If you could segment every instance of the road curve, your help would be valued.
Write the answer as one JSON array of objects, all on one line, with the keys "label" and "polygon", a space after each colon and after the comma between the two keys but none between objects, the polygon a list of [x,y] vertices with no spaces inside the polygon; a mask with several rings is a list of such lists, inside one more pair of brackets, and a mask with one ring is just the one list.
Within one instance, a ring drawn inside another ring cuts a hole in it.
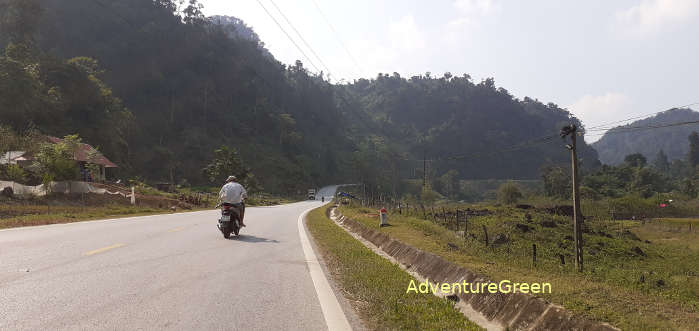
[{"label": "road curve", "polygon": [[322,205],[318,200],[279,206],[248,208],[246,212],[246,227],[239,239],[225,240],[215,227],[218,210],[12,229],[0,231],[0,330],[51,329],[272,329],[325,330],[328,326],[304,254],[298,226],[298,218],[304,211]]}]

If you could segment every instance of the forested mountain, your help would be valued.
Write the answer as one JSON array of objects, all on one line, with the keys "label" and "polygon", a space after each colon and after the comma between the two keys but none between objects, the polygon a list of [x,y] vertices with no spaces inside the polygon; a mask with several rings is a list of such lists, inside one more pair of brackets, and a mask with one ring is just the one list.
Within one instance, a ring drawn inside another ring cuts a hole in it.
[{"label": "forested mountain", "polygon": [[[344,85],[331,85],[324,77],[309,73],[299,61],[287,67],[272,57],[252,29],[236,18],[204,18],[196,1],[150,0],[0,0],[3,7],[13,9],[3,12],[0,45],[8,50],[0,68],[4,80],[0,94],[0,123],[21,131],[31,126],[55,136],[77,133],[121,166],[119,176],[138,176],[145,180],[198,184],[209,182],[201,170],[212,160],[214,150],[223,145],[234,147],[266,191],[290,193],[318,184],[363,180],[378,189],[395,188],[404,178],[420,178],[425,165],[429,178],[538,178],[542,165],[568,162],[569,155],[560,139],[536,140],[543,136],[556,134],[563,125],[580,122],[563,109],[528,98],[516,99],[489,79],[474,84],[468,75],[433,77],[429,74],[408,78],[385,74]],[[596,152],[581,142],[580,154],[586,167],[598,164]],[[8,83],[17,77],[26,77],[26,85]]]},{"label": "forested mountain", "polygon": [[[542,164],[567,162],[569,158],[561,139],[536,140],[548,135],[555,135],[562,126],[572,123],[581,125],[571,114],[553,104],[545,105],[531,98],[516,99],[505,89],[496,87],[493,78],[475,84],[468,75],[457,77],[447,73],[440,77],[433,77],[428,73],[406,79],[395,73],[393,75],[381,74],[375,79],[370,80],[362,79],[344,87],[362,113],[371,118],[376,128],[370,134],[381,135],[402,146],[396,151],[404,151],[413,159],[426,159],[435,160],[431,164],[433,175],[438,175],[453,169],[459,172],[464,178],[475,179],[498,178],[537,178]],[[580,157],[587,166],[595,166],[597,162],[596,152],[586,145],[581,145],[579,153]],[[418,162],[412,166],[422,166]]]},{"label": "forested mountain", "polygon": [[688,137],[693,131],[699,131],[699,124],[695,124],[643,130],[633,128],[665,125],[689,121],[699,121],[699,113],[690,109],[673,109],[658,114],[652,117],[644,119],[622,126],[616,127],[610,130],[599,140],[591,145],[599,152],[600,161],[606,164],[615,165],[622,163],[626,154],[641,153],[649,160],[654,160],[661,150],[665,153],[669,161],[685,158],[689,150]]},{"label": "forested mountain", "polygon": [[[178,9],[174,2],[133,0],[115,1],[78,0],[74,1],[44,0],[38,2],[42,9],[36,20],[36,43],[44,53],[44,57],[66,58],[87,55],[97,60],[105,72],[100,75],[133,115],[134,129],[119,136],[105,134],[100,137],[87,134],[92,125],[43,126],[32,116],[24,116],[24,123],[14,123],[19,128],[34,123],[47,133],[59,136],[76,132],[92,143],[100,146],[107,155],[118,163],[126,175],[138,175],[150,180],[186,181],[200,184],[205,180],[201,170],[209,160],[214,149],[222,145],[234,146],[255,172],[265,188],[275,191],[292,191],[315,181],[326,182],[342,173],[336,150],[350,150],[351,143],[336,126],[343,126],[333,98],[333,87],[322,79],[308,74],[301,63],[287,67],[263,54],[259,41],[242,38],[231,38],[222,26],[208,24],[195,5]],[[129,153],[109,148],[106,142],[123,138]],[[81,106],[72,117],[89,117],[96,109]],[[50,118],[62,114],[44,114]]]}]

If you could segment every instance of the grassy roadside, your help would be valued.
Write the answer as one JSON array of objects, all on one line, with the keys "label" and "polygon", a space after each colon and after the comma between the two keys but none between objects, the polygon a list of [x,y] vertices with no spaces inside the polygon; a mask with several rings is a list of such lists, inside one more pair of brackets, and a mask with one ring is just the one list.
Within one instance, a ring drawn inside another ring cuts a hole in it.
[{"label": "grassy roadside", "polygon": [[[129,206],[112,205],[114,206],[86,207],[52,206],[47,208],[47,206],[30,206],[33,207],[41,207],[36,210],[27,211],[32,213],[4,218],[0,218],[0,229],[9,228],[53,224],[68,223],[113,218],[119,218],[160,214],[173,213],[171,210],[151,207]],[[6,206],[0,206],[0,213],[8,207]],[[183,210],[186,212],[191,211],[202,210],[204,209],[194,209],[190,210]]]},{"label": "grassy roadside", "polygon": [[[406,216],[393,213],[389,216],[391,227],[379,228],[374,209],[343,206],[341,210],[343,214],[372,228],[410,245],[436,254],[476,272],[483,274],[494,280],[506,279],[519,282],[550,282],[554,292],[542,296],[579,314],[593,319],[608,322],[623,329],[644,330],[676,329],[693,330],[699,322],[698,308],[699,279],[696,272],[699,268],[699,252],[696,245],[699,240],[699,232],[687,233],[688,225],[684,225],[685,231],[678,232],[673,226],[665,231],[663,227],[650,228],[655,225],[626,224],[622,229],[611,228],[601,223],[583,236],[586,244],[586,273],[580,274],[574,271],[568,254],[571,250],[569,221],[563,217],[532,213],[528,221],[523,212],[508,208],[495,209],[492,215],[471,218],[467,237],[431,221],[424,220],[419,216]],[[491,243],[499,234],[509,239],[505,244],[485,247],[482,232],[484,224],[488,228]],[[535,267],[531,261],[532,242],[538,245],[538,261]],[[568,263],[561,267],[558,254],[564,254]],[[542,227],[543,220],[557,223],[549,227]],[[645,255],[634,254],[635,247],[641,248]]]},{"label": "grassy roadside", "polygon": [[[214,201],[188,201],[186,193],[183,199],[177,194],[158,191],[148,186],[144,189],[159,193],[152,195],[138,195],[136,206],[131,205],[129,199],[116,196],[97,194],[72,195],[58,194],[40,197],[32,197],[21,199],[0,197],[0,229],[7,228],[77,222],[91,220],[172,213],[174,207],[177,212],[213,209]],[[261,206],[269,206],[297,202],[298,200],[266,194],[257,194],[246,201],[248,207]]]},{"label": "grassy roadside", "polygon": [[454,329],[480,330],[478,326],[466,319],[449,301],[431,295],[406,293],[407,286],[414,278],[395,265],[374,253],[339,227],[324,214],[325,208],[319,208],[309,212],[307,220],[308,228],[319,248],[332,276],[342,289],[346,297],[357,311],[370,329],[411,329],[415,330],[434,329]]}]

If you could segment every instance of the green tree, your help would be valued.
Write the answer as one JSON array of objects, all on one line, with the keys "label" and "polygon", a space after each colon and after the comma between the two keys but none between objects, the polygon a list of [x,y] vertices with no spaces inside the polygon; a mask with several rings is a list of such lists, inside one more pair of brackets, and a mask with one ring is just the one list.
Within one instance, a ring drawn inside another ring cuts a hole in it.
[{"label": "green tree", "polygon": [[97,178],[97,174],[100,174],[101,170],[101,167],[95,162],[100,158],[101,154],[98,149],[93,147],[88,153],[87,158],[88,161],[85,166],[86,170],[90,172],[93,176],[93,178]]},{"label": "green tree", "polygon": [[633,153],[635,154],[630,154],[625,157],[623,162],[630,166],[642,168],[643,167],[647,164],[647,160],[643,154],[639,153]]},{"label": "green tree", "polygon": [[7,152],[17,148],[18,143],[18,136],[13,129],[7,126],[0,125],[0,156],[4,155]]},{"label": "green tree", "polygon": [[15,164],[12,164],[7,166],[6,171],[5,169],[7,179],[14,182],[23,183],[26,179],[27,176],[25,172],[20,166]]},{"label": "green tree", "polygon": [[699,134],[695,131],[688,137],[690,146],[689,154],[687,159],[692,167],[696,167],[699,163]]},{"label": "green tree", "polygon": [[520,187],[515,182],[511,181],[507,181],[499,186],[497,193],[498,200],[505,204],[513,204],[523,197]]},{"label": "green tree", "polygon": [[443,193],[450,199],[454,199],[457,194],[459,193],[460,189],[459,184],[458,171],[452,169],[443,174],[439,179]]},{"label": "green tree", "polygon": [[430,205],[434,204],[436,200],[440,197],[439,193],[436,192],[428,188],[424,187],[422,190],[421,195],[421,202],[426,205]]},{"label": "green tree", "polygon": [[0,3],[0,34],[5,36],[9,42],[17,44],[33,45],[36,31],[42,13],[42,9],[38,0],[2,0]]},{"label": "green tree", "polygon": [[204,22],[205,17],[202,11],[203,7],[197,0],[189,0],[186,8],[181,12],[184,14],[183,21],[188,24],[200,24]]},{"label": "green tree", "polygon": [[665,172],[669,171],[670,165],[667,156],[662,149],[660,149],[653,163],[654,167],[658,170],[664,173]]},{"label": "green tree", "polygon": [[560,166],[547,166],[541,169],[542,178],[544,185],[544,191],[547,196],[563,199],[567,199],[571,197],[572,187],[572,180],[568,169]]},{"label": "green tree", "polygon": [[60,143],[51,143],[49,142],[41,143],[35,156],[34,166],[38,169],[43,182],[47,186],[52,181],[56,181],[73,180],[79,177],[78,165],[75,160],[75,154],[80,143],[81,139],[76,135],[67,135]]},{"label": "green tree", "polygon": [[239,182],[249,190],[253,191],[259,189],[257,180],[251,172],[250,169],[245,166],[243,161],[235,148],[231,148],[227,146],[222,146],[212,152],[214,153],[213,159],[203,170],[203,172],[210,182],[220,184],[225,183],[226,178],[231,175],[237,176]]},{"label": "green tree", "polygon": [[279,140],[280,145],[290,147],[294,146],[300,142],[303,138],[303,135],[296,130],[296,121],[291,114],[279,114],[280,131]]},{"label": "green tree", "polygon": [[697,188],[693,180],[689,178],[685,178],[682,183],[682,192],[692,198],[696,198],[698,194]]},{"label": "green tree", "polygon": [[654,194],[656,192],[664,192],[667,180],[656,170],[652,168],[647,167],[645,168],[638,168],[634,171],[633,178],[628,185],[629,191],[636,192],[647,198]]}]

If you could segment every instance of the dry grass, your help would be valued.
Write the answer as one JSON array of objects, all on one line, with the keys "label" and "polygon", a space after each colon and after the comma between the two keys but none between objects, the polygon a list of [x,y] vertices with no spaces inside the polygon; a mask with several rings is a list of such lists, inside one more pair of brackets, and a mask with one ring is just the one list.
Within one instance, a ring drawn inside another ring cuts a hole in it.
[{"label": "dry grass", "polygon": [[0,215],[15,215],[7,217],[0,217],[0,228],[7,228],[29,226],[76,222],[81,221],[132,216],[139,216],[170,212],[168,209],[160,209],[149,207],[127,207],[115,205],[113,206],[89,207],[54,206],[50,207],[44,206],[6,206],[0,205]]},{"label": "dry grass", "polygon": [[[523,212],[507,207],[494,208],[494,215],[471,218],[468,238],[438,224],[415,217],[390,214],[391,227],[379,228],[377,219],[368,215],[375,211],[363,208],[343,206],[341,210],[344,214],[390,236],[413,246],[439,255],[451,261],[496,280],[506,279],[519,282],[551,282],[554,292],[543,297],[588,318],[608,322],[623,329],[642,330],[679,329],[692,330],[699,324],[699,252],[695,249],[698,241],[696,235],[678,232],[663,233],[651,228],[654,224],[643,225],[639,222],[626,222],[622,225],[602,223],[594,225],[594,232],[584,234],[586,271],[582,274],[575,272],[572,263],[572,241],[565,237],[573,233],[567,218],[534,213],[530,224],[524,221]],[[491,243],[496,234],[505,234],[509,239],[508,244],[485,247],[481,226],[487,225]],[[537,243],[538,260],[536,267],[531,263],[532,243]],[[556,228],[541,227],[540,222],[544,217],[558,223]],[[524,234],[514,226],[518,223],[526,224],[533,229]],[[640,247],[647,256],[639,256],[632,253],[634,247]],[[565,254],[567,265],[560,265],[558,254]],[[628,229],[638,235],[640,240],[628,234]]]},{"label": "dry grass", "polygon": [[[35,197],[28,199],[0,199],[0,228],[5,228],[75,222],[80,221],[145,215],[172,212],[171,207],[178,203],[177,201],[167,201],[154,197],[142,197],[135,206],[130,205],[129,199],[118,196],[112,196],[96,194],[74,195],[55,194],[47,197]],[[187,205],[187,210],[191,210],[191,206]],[[176,208],[177,211],[183,208]]]}]

